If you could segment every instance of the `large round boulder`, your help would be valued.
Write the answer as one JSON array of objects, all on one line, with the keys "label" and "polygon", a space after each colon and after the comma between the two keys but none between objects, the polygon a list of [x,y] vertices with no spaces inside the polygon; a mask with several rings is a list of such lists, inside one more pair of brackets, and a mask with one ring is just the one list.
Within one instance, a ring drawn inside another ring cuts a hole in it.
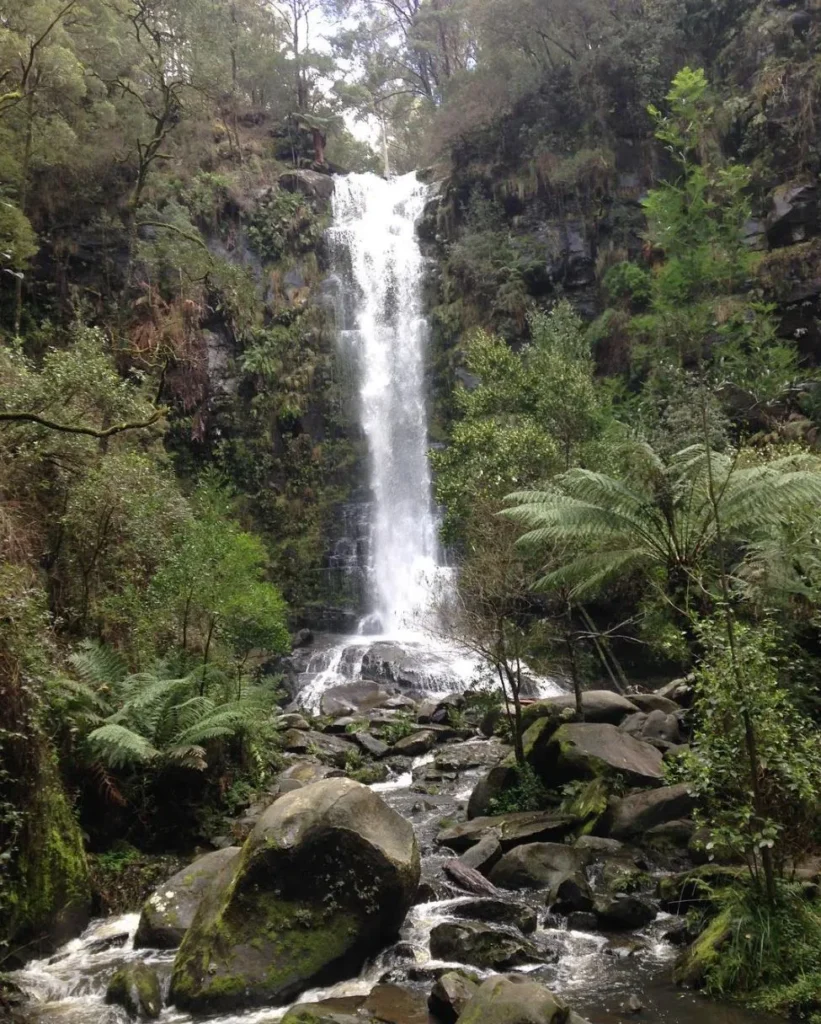
[{"label": "large round boulder", "polygon": [[281,796],[261,817],[235,862],[226,866],[204,898],[175,960],[171,985],[171,1000],[179,1007],[205,1013],[247,1006],[286,1003],[307,988],[356,974],[366,958],[395,936],[414,898],[420,875],[419,850],[410,824],[367,787],[348,779],[328,779]]},{"label": "large round boulder", "polygon": [[565,1024],[569,1014],[567,1005],[542,985],[526,977],[514,976],[492,976],[483,982],[464,1008],[459,1018],[460,1024]]},{"label": "large round boulder", "polygon": [[134,941],[135,948],[152,948],[173,949],[178,947],[191,924],[204,893],[226,864],[233,860],[240,852],[239,847],[230,846],[202,856],[162,884],[144,903]]}]

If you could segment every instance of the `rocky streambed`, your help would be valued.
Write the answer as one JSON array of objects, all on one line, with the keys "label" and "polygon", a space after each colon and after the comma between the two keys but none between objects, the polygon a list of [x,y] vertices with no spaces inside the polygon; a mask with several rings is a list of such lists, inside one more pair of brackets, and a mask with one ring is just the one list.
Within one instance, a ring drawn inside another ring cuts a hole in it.
[{"label": "rocky streambed", "polygon": [[[273,786],[213,840],[218,846],[158,888],[139,913],[92,923],[85,933],[48,958],[32,962],[14,978],[28,999],[17,1012],[24,1021],[108,1024],[136,1018],[182,1023],[204,1017],[219,1024],[262,1024],[287,1018],[287,1024],[519,1024],[564,1024],[569,1011],[591,1021],[753,1022],[753,1014],[714,1004],[672,983],[673,966],[691,937],[684,913],[700,901],[715,868],[703,865],[686,789],[662,785],[662,758],[686,740],[686,688],[627,698],[601,691],[585,695],[585,722],[575,722],[571,703],[562,695],[529,706],[526,750],[530,764],[559,804],[537,811],[493,813],[514,790],[510,750],[493,729],[498,716],[478,711],[461,694],[419,703],[389,688],[355,687],[330,694],[318,718],[294,711],[280,720],[287,765]],[[567,800],[568,791],[606,796],[594,812]]]}]

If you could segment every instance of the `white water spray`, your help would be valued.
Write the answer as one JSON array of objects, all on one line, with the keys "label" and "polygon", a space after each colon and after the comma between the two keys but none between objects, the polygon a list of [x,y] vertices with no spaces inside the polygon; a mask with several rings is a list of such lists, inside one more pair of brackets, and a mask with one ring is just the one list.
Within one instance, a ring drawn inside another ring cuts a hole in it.
[{"label": "white water spray", "polygon": [[437,529],[432,505],[430,472],[427,459],[427,419],[424,365],[427,325],[422,312],[423,259],[415,229],[428,191],[413,175],[386,180],[370,173],[337,178],[334,205],[334,223],[330,233],[340,275],[347,283],[347,300],[339,341],[351,347],[358,369],[361,423],[369,446],[371,486],[374,498],[371,580],[372,630],[393,635],[409,629],[428,603],[431,581],[437,566]]}]

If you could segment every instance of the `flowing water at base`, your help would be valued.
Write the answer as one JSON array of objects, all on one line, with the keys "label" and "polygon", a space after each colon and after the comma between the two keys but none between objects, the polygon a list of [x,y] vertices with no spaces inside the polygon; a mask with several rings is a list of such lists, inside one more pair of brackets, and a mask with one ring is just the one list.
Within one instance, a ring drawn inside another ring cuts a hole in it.
[{"label": "flowing water at base", "polygon": [[[530,940],[559,952],[557,963],[521,968],[566,998],[571,1007],[595,1024],[606,1024],[633,1019],[661,1024],[762,1024],[770,1018],[710,1002],[693,993],[679,991],[668,981],[675,949],[661,938],[671,920],[664,914],[649,928],[638,934],[608,936],[540,926]],[[92,923],[85,933],[48,958],[34,961],[12,977],[33,1000],[26,1009],[26,1020],[34,1024],[125,1024],[125,1011],[104,1004],[107,981],[120,966],[140,960],[156,968],[167,990],[174,954],[169,951],[133,950],[133,939],[139,915],[131,914]],[[298,1002],[312,1002],[329,998],[365,996],[382,981],[428,993],[438,968],[461,966],[431,959],[429,945],[430,932],[437,923],[452,918],[454,909],[474,899],[468,896],[413,906],[395,944],[378,955],[356,977],[323,989],[305,991]],[[442,818],[459,816],[479,773],[466,773],[434,798],[411,791],[412,776],[411,772],[373,787],[400,813],[412,821],[423,853],[423,879],[441,878],[441,865],[447,857],[432,843]],[[284,1016],[287,1006],[226,1014],[208,1018],[210,1024],[273,1024]],[[171,1007],[162,1010],[161,1024],[190,1024],[194,1018]],[[637,993],[646,1008],[637,1019],[620,1009],[631,993]],[[516,893],[504,897],[530,903],[544,920],[545,908],[534,895]],[[429,755],[414,762],[417,768],[433,758]],[[466,967],[479,975],[489,973]]]}]

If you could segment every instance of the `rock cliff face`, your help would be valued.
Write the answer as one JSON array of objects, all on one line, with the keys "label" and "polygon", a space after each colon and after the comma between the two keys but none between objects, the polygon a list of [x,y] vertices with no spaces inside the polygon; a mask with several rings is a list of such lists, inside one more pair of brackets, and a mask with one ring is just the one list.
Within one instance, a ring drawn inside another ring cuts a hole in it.
[{"label": "rock cliff face", "polygon": [[[646,103],[662,104],[666,82],[684,64],[705,67],[721,112],[723,152],[753,169],[753,217],[747,226],[746,243],[763,254],[757,279],[749,283],[762,300],[777,305],[782,336],[798,341],[802,353],[815,363],[819,353],[818,315],[821,310],[821,247],[817,181],[821,157],[821,132],[810,111],[817,109],[820,89],[816,73],[819,24],[817,7],[802,0],[754,1],[722,5],[713,29],[694,18],[685,39],[663,57],[670,65],[655,70],[659,82],[608,79],[606,68],[597,69],[595,87],[613,100],[606,110],[568,87],[564,94],[545,88],[520,101],[508,117],[462,138],[453,150],[451,170],[428,207],[422,233],[432,258],[431,291],[437,430],[446,425],[452,409],[452,388],[468,382],[462,366],[463,340],[476,325],[492,328],[516,345],[527,339],[526,311],[567,296],[586,320],[593,321],[606,305],[603,276],[616,261],[646,259],[642,198],[655,181],[673,172],[664,151],[654,141]],[[595,330],[594,347],[600,373],[623,373],[630,366],[630,342],[614,323]]]}]

